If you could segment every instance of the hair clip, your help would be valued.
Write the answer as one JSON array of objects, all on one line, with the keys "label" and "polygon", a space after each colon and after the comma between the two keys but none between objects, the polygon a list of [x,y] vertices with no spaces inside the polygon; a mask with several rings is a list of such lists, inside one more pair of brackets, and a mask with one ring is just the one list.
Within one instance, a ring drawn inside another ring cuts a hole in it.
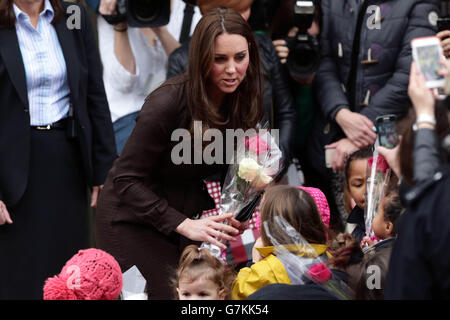
[{"label": "hair clip", "polygon": [[198,253],[198,255],[193,259],[196,260],[201,260],[203,256],[202,252],[201,252],[203,248],[199,247],[198,249],[197,247]]}]

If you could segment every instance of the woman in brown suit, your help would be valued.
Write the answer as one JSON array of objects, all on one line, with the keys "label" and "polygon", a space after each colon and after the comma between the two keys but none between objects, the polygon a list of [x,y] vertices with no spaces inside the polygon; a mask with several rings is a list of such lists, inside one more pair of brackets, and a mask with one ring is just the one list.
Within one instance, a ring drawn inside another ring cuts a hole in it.
[{"label": "woman in brown suit", "polygon": [[[147,280],[149,299],[171,299],[169,280],[172,269],[176,267],[180,255],[185,246],[195,241],[208,241],[225,248],[216,238],[230,240],[239,233],[240,223],[233,219],[231,213],[199,220],[194,218],[205,210],[213,208],[214,204],[205,187],[204,180],[213,175],[223,177],[228,167],[223,164],[193,164],[193,161],[175,164],[172,157],[172,150],[179,141],[173,141],[172,133],[177,129],[187,129],[192,135],[195,121],[201,121],[203,131],[209,128],[219,129],[223,134],[226,129],[247,129],[255,127],[262,117],[261,101],[262,93],[262,82],[258,50],[251,28],[243,18],[232,9],[218,8],[210,11],[200,20],[193,35],[189,56],[189,70],[184,74],[167,81],[148,96],[137,119],[137,123],[119,158],[110,171],[99,199],[96,221],[96,237],[98,246],[110,253],[118,260],[124,272],[135,264]],[[232,225],[220,223],[226,220]]]}]

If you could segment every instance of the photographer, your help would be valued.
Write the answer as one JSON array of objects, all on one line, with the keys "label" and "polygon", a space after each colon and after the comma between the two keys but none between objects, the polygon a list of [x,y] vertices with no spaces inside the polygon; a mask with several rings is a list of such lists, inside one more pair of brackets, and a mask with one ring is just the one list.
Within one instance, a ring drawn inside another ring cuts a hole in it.
[{"label": "photographer", "polygon": [[[164,81],[168,55],[180,45],[168,31],[166,26],[150,28],[129,28],[127,21],[116,22],[112,25],[108,23],[103,16],[98,16],[98,29],[99,47],[103,68],[103,78],[111,112],[114,128],[118,154],[122,150],[135,125],[135,119],[147,95]],[[116,0],[101,0],[98,11],[102,15],[109,15],[116,14]]]},{"label": "photographer", "polygon": [[[289,76],[288,83],[293,96],[296,110],[295,143],[293,147],[293,157],[297,158],[306,177],[306,181],[309,185],[308,169],[306,153],[306,146],[313,128],[314,116],[317,109],[314,94],[312,88],[312,82],[317,69],[320,56],[320,49],[318,43],[318,39],[320,32],[321,14],[320,5],[315,2],[313,7],[305,7],[299,8],[294,0],[283,0],[273,16],[269,29],[274,47],[278,54],[282,67]],[[299,12],[308,12],[306,13],[293,13],[297,10]]]}]

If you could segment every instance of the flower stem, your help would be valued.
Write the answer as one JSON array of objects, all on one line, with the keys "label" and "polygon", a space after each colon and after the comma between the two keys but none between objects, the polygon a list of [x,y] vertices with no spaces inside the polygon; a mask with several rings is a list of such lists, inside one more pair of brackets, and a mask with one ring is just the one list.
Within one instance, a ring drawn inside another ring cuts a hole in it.
[{"label": "flower stem", "polygon": [[339,295],[343,300],[348,300],[348,298],[337,289],[333,284],[328,281],[327,284],[327,285],[331,287],[335,293]]}]

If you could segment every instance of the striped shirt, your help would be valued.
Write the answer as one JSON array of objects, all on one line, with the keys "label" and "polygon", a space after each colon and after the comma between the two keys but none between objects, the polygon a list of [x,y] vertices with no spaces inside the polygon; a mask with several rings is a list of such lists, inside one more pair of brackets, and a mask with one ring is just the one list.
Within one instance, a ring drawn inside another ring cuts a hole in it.
[{"label": "striped shirt", "polygon": [[54,16],[54,12],[49,0],[45,0],[45,5],[44,9],[40,14],[36,29],[31,25],[29,16],[13,4],[16,20],[15,26],[21,53],[25,69],[30,115],[30,125],[35,126],[51,124],[63,118],[67,115],[69,108],[69,98],[70,90],[67,77],[67,71],[64,56],[55,30],[51,22]]}]

